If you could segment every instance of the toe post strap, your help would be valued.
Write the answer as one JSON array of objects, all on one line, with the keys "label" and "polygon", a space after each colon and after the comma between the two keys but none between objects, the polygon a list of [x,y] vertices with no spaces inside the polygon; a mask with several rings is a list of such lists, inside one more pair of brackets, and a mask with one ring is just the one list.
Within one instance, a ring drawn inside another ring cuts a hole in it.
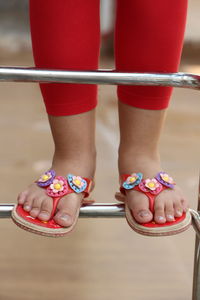
[{"label": "toe post strap", "polygon": [[166,172],[159,172],[154,178],[150,179],[143,179],[143,175],[142,173],[138,173],[126,174],[121,175],[121,183],[120,192],[124,195],[126,190],[135,190],[141,192],[142,192],[146,195],[147,195],[150,201],[150,210],[153,211],[154,201],[155,196],[165,189],[173,189],[175,185],[173,178],[169,176]]},{"label": "toe post strap", "polygon": [[[154,178],[150,179],[143,179],[143,175],[141,173],[125,174],[121,175],[121,181],[120,192],[125,195],[127,194],[128,190],[135,190],[144,193],[148,197],[149,201],[149,209],[154,215],[154,206],[156,195],[160,194],[163,190],[168,189],[174,189],[175,183],[173,179],[167,173],[163,172],[159,172]],[[132,210],[129,206],[129,203],[124,200],[125,204],[125,215],[128,223],[133,230],[140,234],[147,236],[168,236],[177,234],[182,232],[189,228],[191,223],[191,216],[189,212],[184,212],[181,217],[175,217],[175,220],[171,221],[166,221],[165,223],[159,224],[152,219],[152,220],[146,223],[139,223],[134,217]],[[127,197],[121,197],[125,199]]]},{"label": "toe post strap", "polygon": [[72,193],[84,193],[84,198],[88,197],[91,190],[92,182],[90,179],[81,177],[82,176],[76,176],[72,174],[67,174],[66,178],[62,176],[56,176],[56,172],[53,170],[49,170],[40,176],[40,177],[36,182],[39,187],[47,189],[46,190],[47,195],[53,198],[57,198]]},{"label": "toe post strap", "polygon": [[81,197],[82,203],[81,201],[80,206],[90,204],[94,202],[94,201],[87,198],[88,197],[92,187],[92,180],[78,176],[73,175],[69,174],[65,177],[61,176],[57,176],[55,171],[51,169],[40,176],[40,178],[35,182],[40,188],[44,188],[47,195],[53,199],[53,205],[50,218],[46,221],[41,220],[37,217],[32,217],[28,211],[24,210],[23,205],[17,204],[12,212],[12,218],[15,223],[16,224],[23,229],[38,234],[51,237],[56,237],[63,236],[67,234],[73,230],[77,222],[79,214],[79,208],[78,206],[75,214],[73,223],[69,226],[65,227],[57,223],[54,217],[57,211],[57,206],[61,198],[65,195],[73,193],[83,193],[83,197]]}]

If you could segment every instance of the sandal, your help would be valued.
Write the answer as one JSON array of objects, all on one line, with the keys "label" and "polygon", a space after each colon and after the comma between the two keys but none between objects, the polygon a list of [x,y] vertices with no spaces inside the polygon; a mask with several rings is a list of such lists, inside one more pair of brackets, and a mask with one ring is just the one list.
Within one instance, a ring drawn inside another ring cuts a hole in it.
[{"label": "sandal", "polygon": [[152,236],[165,236],[177,234],[186,230],[190,226],[191,222],[191,215],[189,211],[185,213],[180,217],[175,217],[175,221],[169,222],[162,224],[158,224],[153,221],[146,223],[141,224],[136,221],[133,216],[132,213],[125,200],[125,190],[130,190],[132,189],[144,193],[148,197],[149,201],[149,208],[152,213],[154,212],[154,201],[156,196],[166,189],[173,189],[175,184],[173,180],[167,173],[163,172],[159,172],[155,178],[143,180],[143,177],[142,173],[134,173],[130,175],[126,174],[121,176],[121,180],[122,184],[120,188],[120,193],[117,194],[118,198],[122,198],[119,200],[125,202],[125,213],[127,221],[131,228],[137,232],[143,235]]},{"label": "sandal", "polygon": [[[68,174],[66,179],[61,176],[56,176],[55,170],[49,170],[42,175],[36,183],[40,188],[45,188],[48,196],[52,197],[53,201],[53,208],[51,216],[48,221],[43,221],[33,217],[28,212],[24,210],[22,205],[18,204],[14,206],[11,216],[16,225],[17,225],[23,229],[37,234],[52,237],[59,237],[65,235],[73,230],[77,222],[79,214],[79,209],[76,213],[75,220],[72,225],[68,227],[64,227],[56,223],[53,218],[55,214],[58,204],[61,198],[66,195],[72,193],[84,193],[84,198],[88,197],[91,189],[92,183],[90,179],[72,175],[73,174]],[[81,206],[82,205],[90,204],[94,202],[93,200],[87,200],[83,199]]]}]

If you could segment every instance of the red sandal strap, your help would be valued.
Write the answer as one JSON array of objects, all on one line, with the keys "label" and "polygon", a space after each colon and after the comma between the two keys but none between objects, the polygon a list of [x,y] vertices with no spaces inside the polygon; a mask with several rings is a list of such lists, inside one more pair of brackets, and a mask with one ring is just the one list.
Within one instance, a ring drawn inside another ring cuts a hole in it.
[{"label": "red sandal strap", "polygon": [[167,173],[163,172],[159,172],[153,179],[148,179],[144,180],[142,179],[143,177],[142,173],[125,174],[121,175],[121,183],[120,190],[124,195],[126,190],[130,190],[132,189],[143,193],[148,197],[149,201],[149,208],[151,212],[154,212],[154,203],[155,197],[159,194],[164,190],[169,188],[173,189],[175,184],[173,180]]},{"label": "red sandal strap", "polygon": [[[56,176],[56,174],[54,170],[50,170],[41,175],[41,177],[36,182],[39,187],[47,189],[46,190],[47,195],[53,198],[53,207],[52,211],[51,218],[53,217],[56,211],[58,203],[62,197],[68,194],[73,193],[84,193],[84,198],[88,197],[92,187],[92,180],[83,177],[77,176],[70,174],[68,174],[67,178],[65,178],[61,176]],[[82,204],[90,204],[94,202],[93,200],[87,200],[83,199]]]},{"label": "red sandal strap", "polygon": [[154,205],[156,196],[162,192],[164,190],[168,188],[164,186],[162,186],[162,189],[156,194],[152,194],[149,192],[142,191],[137,185],[135,188],[134,186],[134,190],[144,193],[148,198],[149,200],[149,209],[153,214],[154,210]]}]

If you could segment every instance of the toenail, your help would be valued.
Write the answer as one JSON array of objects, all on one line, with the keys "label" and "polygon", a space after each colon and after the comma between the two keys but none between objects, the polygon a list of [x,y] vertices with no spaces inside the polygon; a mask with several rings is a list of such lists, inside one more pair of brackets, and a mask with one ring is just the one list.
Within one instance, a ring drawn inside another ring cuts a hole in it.
[{"label": "toenail", "polygon": [[41,218],[45,218],[43,219],[49,218],[49,214],[47,213],[40,213],[39,216]]},{"label": "toenail", "polygon": [[34,212],[32,211],[37,212],[40,210],[37,208],[32,208],[31,212]]},{"label": "toenail", "polygon": [[181,217],[182,216],[182,212],[180,211],[176,211],[177,215]]},{"label": "toenail", "polygon": [[24,206],[24,210],[28,211],[32,208],[30,206],[26,205]]},{"label": "toenail", "polygon": [[65,221],[70,221],[71,217],[69,215],[65,214],[64,214],[60,216],[60,220],[61,219]]},{"label": "toenail", "polygon": [[161,216],[160,215],[157,219],[160,221],[161,221],[165,220],[165,218]]},{"label": "toenail", "polygon": [[137,214],[142,217],[146,217],[150,215],[148,211],[141,211]]},{"label": "toenail", "polygon": [[171,215],[167,215],[167,218],[174,221],[174,217]]}]

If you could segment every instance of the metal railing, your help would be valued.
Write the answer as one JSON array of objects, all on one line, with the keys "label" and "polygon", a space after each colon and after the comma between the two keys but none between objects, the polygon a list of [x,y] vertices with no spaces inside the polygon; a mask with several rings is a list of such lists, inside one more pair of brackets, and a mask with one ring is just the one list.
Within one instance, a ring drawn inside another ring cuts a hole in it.
[{"label": "metal railing", "polygon": [[6,82],[43,82],[66,83],[76,83],[89,84],[128,85],[151,86],[167,86],[187,88],[196,89],[200,89],[200,75],[181,73],[136,73],[118,72],[114,70],[83,71],[44,70],[40,69],[32,68],[6,68],[0,67],[0,81]]},{"label": "metal railing", "polygon": [[[200,76],[195,74],[177,73],[169,73],[165,74],[161,73],[134,73],[120,72],[113,70],[83,71],[50,70],[45,70],[32,68],[0,67],[0,82],[39,82],[70,83],[93,84],[128,85],[151,86],[166,86],[187,88],[200,90]],[[194,262],[193,289],[193,293],[192,300],[200,300],[200,222],[200,182],[199,184],[198,212],[190,208],[190,212],[192,216],[192,224],[196,234]],[[124,217],[124,204],[112,203],[95,203],[97,204],[88,205],[81,208],[80,213],[80,217],[95,217],[113,218]],[[0,204],[0,218],[10,218],[14,204]]]}]

